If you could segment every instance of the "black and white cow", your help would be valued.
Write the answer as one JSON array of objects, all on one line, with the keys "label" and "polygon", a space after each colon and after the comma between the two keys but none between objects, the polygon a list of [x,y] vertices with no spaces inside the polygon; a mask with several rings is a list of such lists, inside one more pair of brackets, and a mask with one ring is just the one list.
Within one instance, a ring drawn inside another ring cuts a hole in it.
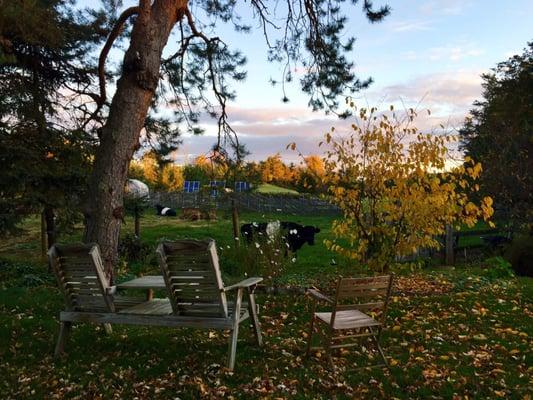
[{"label": "black and white cow", "polygon": [[281,229],[287,231],[287,242],[289,245],[290,250],[294,252],[298,250],[307,242],[311,246],[315,244],[315,234],[320,233],[320,228],[313,226],[303,226],[297,223],[291,222],[281,221]]},{"label": "black and white cow", "polygon": [[162,216],[176,216],[177,214],[175,210],[171,208],[167,207],[164,207],[159,204],[157,204],[156,207],[157,211],[157,215]]},{"label": "black and white cow", "polygon": [[312,226],[304,226],[297,223],[285,221],[274,221],[266,223],[267,222],[243,224],[241,227],[241,234],[249,244],[250,243],[259,236],[263,235],[267,236],[271,236],[275,235],[279,232],[281,232],[286,241],[289,250],[294,253],[302,247],[306,242],[310,245],[314,245],[314,238],[315,234],[320,232],[319,228]]}]

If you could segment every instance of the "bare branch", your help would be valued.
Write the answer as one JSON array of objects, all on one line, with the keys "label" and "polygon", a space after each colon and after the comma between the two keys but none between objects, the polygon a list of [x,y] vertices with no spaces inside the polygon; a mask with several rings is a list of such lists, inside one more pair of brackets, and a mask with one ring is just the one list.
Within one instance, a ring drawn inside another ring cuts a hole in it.
[{"label": "bare branch", "polygon": [[125,10],[119,17],[115,25],[110,33],[104,46],[100,54],[98,66],[99,81],[100,89],[100,94],[99,107],[105,102],[106,98],[106,94],[105,69],[105,62],[108,54],[114,42],[119,35],[122,28],[127,19],[134,15],[138,14],[140,10],[140,7],[132,7]]}]

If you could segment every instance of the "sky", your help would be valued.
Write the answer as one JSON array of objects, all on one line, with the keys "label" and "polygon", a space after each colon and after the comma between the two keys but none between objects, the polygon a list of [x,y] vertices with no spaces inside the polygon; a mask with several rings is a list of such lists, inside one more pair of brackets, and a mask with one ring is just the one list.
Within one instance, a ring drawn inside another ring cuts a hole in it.
[{"label": "sky", "polygon": [[[360,78],[372,77],[375,83],[354,97],[356,105],[388,108],[389,104],[432,110],[431,116],[419,121],[418,128],[428,131],[442,123],[451,129],[459,128],[474,100],[481,98],[481,75],[513,55],[521,53],[527,42],[533,40],[533,0],[516,0],[504,2],[500,0],[387,0],[393,11],[382,23],[370,24],[364,17],[359,6],[346,7],[349,17],[348,34],[358,38],[350,58],[356,62],[356,72]],[[333,125],[337,131],[346,131],[351,122],[340,120],[323,112],[312,112],[307,106],[307,97],[300,92],[297,80],[287,89],[289,103],[282,103],[283,94],[280,87],[271,87],[269,78],[279,79],[281,75],[280,65],[267,62],[267,49],[260,29],[255,29],[249,34],[235,33],[229,27],[218,24],[216,33],[232,48],[241,50],[247,57],[247,80],[234,86],[238,98],[228,106],[229,121],[251,153],[249,160],[261,160],[279,151],[286,161],[297,161],[298,155],[286,148],[288,143],[295,142],[304,154],[319,153],[317,143]],[[185,136],[181,148],[173,155],[177,163],[191,162],[197,155],[208,153],[216,138],[216,123],[207,120],[202,124],[207,133],[202,136]],[[245,20],[250,17],[249,4],[241,1],[238,7]],[[167,46],[167,53],[176,48],[171,37]],[[374,0],[375,7],[381,5],[383,0]],[[117,49],[112,57],[121,57]]]}]

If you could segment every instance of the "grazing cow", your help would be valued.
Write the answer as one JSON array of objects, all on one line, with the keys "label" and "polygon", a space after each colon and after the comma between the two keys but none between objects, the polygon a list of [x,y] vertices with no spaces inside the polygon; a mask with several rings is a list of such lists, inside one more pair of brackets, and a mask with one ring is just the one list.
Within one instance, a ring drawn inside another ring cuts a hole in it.
[{"label": "grazing cow", "polygon": [[265,234],[266,235],[268,223],[263,222],[259,223],[254,222],[252,223],[248,223],[242,225],[240,230],[242,235],[248,243],[251,243],[256,235],[261,235]]},{"label": "grazing cow", "polygon": [[295,252],[301,248],[306,242],[311,246],[315,244],[314,240],[315,234],[320,232],[320,229],[318,227],[310,226],[303,226],[300,224],[292,222],[281,222],[281,228],[288,231],[287,236],[287,242],[291,251]]},{"label": "grazing cow", "polygon": [[177,214],[175,210],[168,207],[163,207],[159,204],[157,204],[156,207],[157,211],[157,215],[162,216],[176,216]]},{"label": "grazing cow", "polygon": [[320,232],[319,228],[312,226],[304,226],[298,223],[283,221],[281,222],[276,221],[272,222],[252,223],[241,225],[241,234],[249,244],[251,243],[256,235],[265,235],[270,237],[280,232],[282,233],[285,240],[290,251],[294,253],[302,247],[306,242],[310,245],[314,245],[314,237],[316,233]]}]

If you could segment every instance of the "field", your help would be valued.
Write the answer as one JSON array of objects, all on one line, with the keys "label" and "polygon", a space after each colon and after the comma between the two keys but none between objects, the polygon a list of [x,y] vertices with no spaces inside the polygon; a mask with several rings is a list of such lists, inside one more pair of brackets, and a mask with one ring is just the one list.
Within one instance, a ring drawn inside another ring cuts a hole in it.
[{"label": "field", "polygon": [[257,192],[265,194],[293,194],[295,195],[299,193],[296,190],[290,189],[285,188],[271,184],[265,183],[263,183],[258,186],[256,190]]},{"label": "field", "polygon": [[[353,365],[362,366],[373,354],[348,351],[336,355],[337,372],[326,370],[323,354],[317,351],[308,361],[303,356],[310,312],[308,297],[301,295],[259,295],[260,315],[266,346],[260,349],[253,346],[251,330],[241,329],[236,368],[233,373],[224,369],[228,338],[226,334],[216,331],[131,327],[116,326],[112,335],[105,335],[100,327],[78,324],[67,346],[68,355],[64,359],[53,360],[52,353],[58,327],[57,316],[62,307],[61,296],[40,257],[38,219],[29,219],[24,226],[25,234],[0,243],[0,399],[78,398],[82,399],[137,398],[141,399],[258,398],[330,399],[335,398],[444,398],[502,398],[529,399],[532,387],[532,357],[531,353],[533,284],[529,278],[498,279],[490,276],[480,263],[452,268],[435,265],[417,271],[399,271],[384,337],[384,348],[390,359],[391,369],[352,369]],[[275,217],[321,227],[314,247],[304,246],[278,283],[285,285],[318,286],[327,291],[336,275],[359,273],[354,267],[338,259],[324,248],[322,240],[330,234],[328,217],[300,217],[279,215]],[[152,247],[160,238],[213,237],[222,249],[232,245],[231,222],[223,216],[217,221],[188,222],[146,215],[142,221],[142,239]],[[135,275],[158,272],[155,263],[148,257],[145,262],[121,266],[119,280]],[[241,222],[270,219],[274,216],[241,215]],[[133,230],[133,222],[128,218],[124,227],[125,235]],[[78,240],[81,234],[79,230],[63,240]],[[224,279],[228,281],[238,278],[225,269]]]}]

